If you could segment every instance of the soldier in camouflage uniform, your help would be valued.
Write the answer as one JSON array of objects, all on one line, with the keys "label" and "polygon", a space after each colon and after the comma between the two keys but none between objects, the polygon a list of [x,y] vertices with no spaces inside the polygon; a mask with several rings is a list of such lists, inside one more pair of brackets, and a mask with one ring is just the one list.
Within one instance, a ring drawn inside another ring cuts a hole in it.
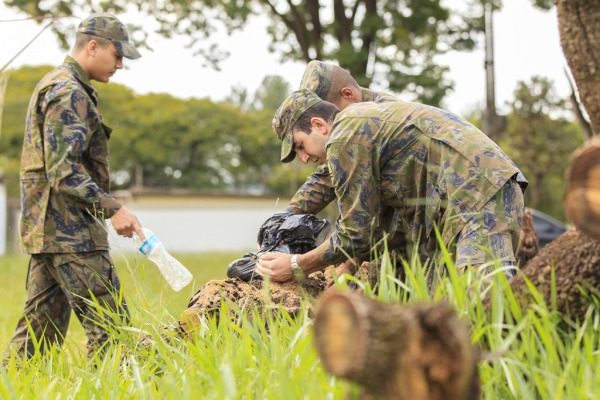
[{"label": "soldier in camouflage uniform", "polygon": [[273,127],[282,144],[281,162],[290,162],[298,155],[303,163],[313,162],[328,165],[339,211],[335,232],[317,249],[303,255],[272,253],[261,256],[257,266],[257,273],[270,276],[275,281],[291,280],[299,267],[305,274],[317,271],[351,257],[366,258],[373,244],[385,235],[403,235],[408,242],[418,246],[434,263],[439,262],[439,252],[435,229],[439,230],[444,245],[454,253],[456,266],[461,269],[499,259],[504,265],[515,265],[514,254],[518,244],[524,197],[518,181],[526,182],[515,165],[494,142],[468,122],[446,111],[427,105],[401,101],[376,103],[370,102],[352,104],[340,113],[336,106],[322,100],[311,91],[299,89],[285,100],[274,117]]},{"label": "soldier in camouflage uniform", "polygon": [[[335,105],[339,110],[343,110],[350,104],[360,102],[370,102],[381,103],[400,100],[388,94],[360,87],[353,77],[344,69],[336,65],[326,63],[316,60],[308,63],[301,80],[300,89],[307,89],[313,92],[322,99]],[[323,164],[314,172],[298,190],[292,199],[286,211],[295,214],[316,214],[325,208],[331,201],[335,200],[335,194],[327,165]]]},{"label": "soldier in camouflage uniform", "polygon": [[42,352],[53,343],[61,345],[66,335],[72,309],[85,329],[88,340],[88,355],[92,356],[110,338],[104,326],[128,322],[128,310],[120,291],[120,284],[109,253],[108,233],[105,219],[109,219],[118,234],[131,237],[135,232],[143,238],[140,225],[135,215],[110,195],[109,159],[108,142],[112,130],[104,123],[98,107],[98,96],[90,80],[107,83],[112,75],[123,66],[123,57],[135,59],[141,56],[130,42],[126,27],[111,14],[93,14],[79,24],[74,48],[63,64],[46,75],[37,86],[31,98],[27,116],[20,175],[21,189],[21,208],[20,233],[22,249],[31,255],[26,285],[28,295],[23,314],[4,357],[15,351],[26,358],[36,351],[35,342],[39,342]]}]

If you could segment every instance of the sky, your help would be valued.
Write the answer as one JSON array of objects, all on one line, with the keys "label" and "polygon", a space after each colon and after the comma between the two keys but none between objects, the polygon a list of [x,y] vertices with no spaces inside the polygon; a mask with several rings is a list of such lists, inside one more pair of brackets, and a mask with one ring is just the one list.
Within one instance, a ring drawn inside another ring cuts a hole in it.
[{"label": "sky", "polygon": [[[277,55],[267,52],[269,40],[264,22],[255,19],[243,32],[234,33],[231,37],[223,36],[220,41],[222,49],[231,53],[219,72],[202,66],[201,58],[193,55],[192,50],[185,48],[185,41],[181,39],[165,39],[151,35],[149,42],[154,51],[141,50],[143,57],[137,60],[125,60],[126,68],[118,72],[111,81],[125,85],[139,94],[156,93],[167,93],[180,98],[209,98],[215,101],[223,100],[231,93],[232,87],[244,87],[253,94],[266,75],[282,75],[294,88],[298,87],[305,65],[301,63],[279,63]],[[532,76],[539,75],[553,80],[557,95],[567,97],[570,93],[569,84],[564,72],[567,65],[561,49],[555,10],[545,12],[533,8],[530,0],[512,0],[504,2],[504,9],[494,14],[494,44],[496,91],[496,102],[500,112],[507,109],[507,102],[511,101],[518,81],[528,82]],[[458,114],[467,114],[479,107],[483,108],[485,101],[484,47],[482,42],[476,51],[468,53],[453,52],[439,57],[439,62],[450,67],[449,77],[455,84],[454,90],[444,101],[443,107]],[[43,27],[31,21],[2,22],[26,17],[8,8],[1,2],[0,7],[0,68],[13,58]],[[17,68],[24,65],[61,64],[67,52],[59,48],[57,40],[51,31],[47,30],[10,64],[10,68]],[[145,23],[140,15],[128,14],[119,18],[126,23]]]}]

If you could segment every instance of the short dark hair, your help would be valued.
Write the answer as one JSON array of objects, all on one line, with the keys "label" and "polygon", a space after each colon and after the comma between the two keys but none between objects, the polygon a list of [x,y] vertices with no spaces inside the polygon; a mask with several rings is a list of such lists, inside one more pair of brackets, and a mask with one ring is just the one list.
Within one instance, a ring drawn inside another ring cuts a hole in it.
[{"label": "short dark hair", "polygon": [[332,103],[338,103],[341,98],[341,89],[345,87],[351,87],[360,91],[360,87],[356,81],[347,70],[341,67],[334,65],[333,70],[333,77],[331,85],[326,100]]},{"label": "short dark hair", "polygon": [[96,40],[100,47],[104,49],[110,45],[111,41],[105,38],[93,35],[80,32],[76,32],[76,37],[75,44],[73,49],[75,52],[79,52],[81,50],[92,40]]},{"label": "short dark hair", "polygon": [[326,121],[331,123],[334,119],[339,110],[335,105],[326,101],[321,101],[307,109],[298,119],[294,125],[292,129],[293,131],[298,130],[310,134],[311,132],[311,118],[316,117],[322,118]]}]

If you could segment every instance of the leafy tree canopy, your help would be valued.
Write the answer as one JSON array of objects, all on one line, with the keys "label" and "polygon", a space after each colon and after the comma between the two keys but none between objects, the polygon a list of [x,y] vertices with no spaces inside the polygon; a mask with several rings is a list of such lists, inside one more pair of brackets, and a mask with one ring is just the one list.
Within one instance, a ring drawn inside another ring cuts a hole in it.
[{"label": "leafy tree canopy", "polygon": [[[106,123],[114,129],[110,142],[111,165],[114,187],[126,188],[136,184],[151,186],[212,190],[259,191],[269,191],[269,187],[277,187],[269,182],[272,167],[278,163],[279,145],[270,127],[274,111],[246,112],[233,105],[213,102],[207,99],[195,99],[183,100],[164,94],[137,95],[130,89],[118,84],[95,84],[99,92],[100,108]],[[12,71],[7,87],[2,125],[0,169],[7,178],[11,196],[18,194],[18,179],[26,112],[30,97],[37,83],[52,68],[48,66],[25,67]],[[135,177],[140,177],[144,180],[138,183]]]},{"label": "leafy tree canopy", "polygon": [[[482,31],[482,0],[467,0],[451,4],[460,5],[460,10],[452,9],[443,0],[354,0],[350,1],[332,0],[241,0],[232,2],[227,0],[195,1],[167,0],[158,2],[145,0],[76,0],[69,2],[61,0],[8,0],[4,3],[35,17],[53,17],[67,15],[84,15],[101,10],[121,14],[127,11],[134,11],[150,17],[156,24],[151,27],[131,26],[135,39],[142,44],[151,30],[165,37],[184,36],[189,39],[189,45],[211,65],[217,67],[230,49],[220,48],[213,34],[224,29],[228,33],[243,28],[252,16],[267,17],[267,31],[272,40],[269,49],[280,55],[282,60],[309,61],[313,59],[335,61],[349,70],[361,85],[368,87],[373,80],[395,92],[408,92],[408,96],[436,106],[452,86],[446,77],[447,67],[438,64],[434,57],[452,49],[467,50],[474,48],[478,33]],[[72,32],[74,21],[70,19],[61,19],[52,27],[66,47],[65,32]]]},{"label": "leafy tree canopy", "polygon": [[566,101],[555,94],[551,81],[546,78],[535,76],[528,82],[519,82],[514,94],[505,135],[499,142],[514,162],[518,165],[529,181],[529,186],[526,192],[526,205],[539,209],[563,219],[563,201],[566,188],[564,173],[569,164],[571,153],[583,143],[584,135],[579,125],[567,119],[564,112],[569,108]]}]

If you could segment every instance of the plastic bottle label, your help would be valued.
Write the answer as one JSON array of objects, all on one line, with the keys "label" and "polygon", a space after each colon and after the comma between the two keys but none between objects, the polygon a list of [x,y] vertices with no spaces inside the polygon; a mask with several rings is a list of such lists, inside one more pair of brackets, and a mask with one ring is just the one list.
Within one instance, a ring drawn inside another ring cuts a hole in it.
[{"label": "plastic bottle label", "polygon": [[151,250],[158,244],[158,240],[155,235],[151,235],[153,236],[148,237],[146,241],[140,246],[139,250],[142,254],[147,255],[148,255]]}]

